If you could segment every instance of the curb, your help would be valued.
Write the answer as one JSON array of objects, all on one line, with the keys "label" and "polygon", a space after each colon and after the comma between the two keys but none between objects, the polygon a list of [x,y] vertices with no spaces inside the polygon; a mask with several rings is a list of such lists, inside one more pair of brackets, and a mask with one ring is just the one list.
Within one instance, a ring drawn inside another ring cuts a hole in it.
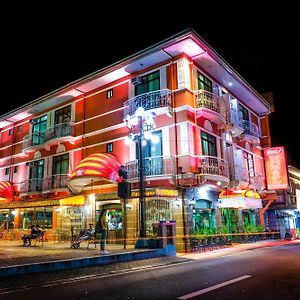
[{"label": "curb", "polygon": [[82,258],[75,259],[61,260],[48,262],[44,262],[29,264],[20,265],[8,267],[4,267],[0,268],[0,277],[18,275],[33,273],[43,272],[47,272],[63,270],[102,265],[112,264],[120,262],[126,262],[130,261],[146,259],[155,258],[163,256],[176,256],[176,248],[172,246],[168,246],[162,249],[157,249],[145,250],[141,252],[129,252],[102,256]]}]

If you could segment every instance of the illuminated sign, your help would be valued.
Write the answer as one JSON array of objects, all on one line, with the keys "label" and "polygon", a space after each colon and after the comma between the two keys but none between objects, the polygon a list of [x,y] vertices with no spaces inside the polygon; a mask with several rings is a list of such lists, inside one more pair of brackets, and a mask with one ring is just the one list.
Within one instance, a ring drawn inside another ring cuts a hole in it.
[{"label": "illuminated sign", "polygon": [[242,208],[253,209],[262,208],[262,201],[254,198],[242,197],[237,197],[233,198],[228,198],[218,199],[217,208]]},{"label": "illuminated sign", "polygon": [[271,148],[264,148],[265,165],[267,185],[267,188],[272,190],[284,189],[288,189],[288,180],[286,162],[284,147],[275,147]]},{"label": "illuminated sign", "polygon": [[296,189],[296,196],[297,210],[300,210],[300,190],[298,189]]}]

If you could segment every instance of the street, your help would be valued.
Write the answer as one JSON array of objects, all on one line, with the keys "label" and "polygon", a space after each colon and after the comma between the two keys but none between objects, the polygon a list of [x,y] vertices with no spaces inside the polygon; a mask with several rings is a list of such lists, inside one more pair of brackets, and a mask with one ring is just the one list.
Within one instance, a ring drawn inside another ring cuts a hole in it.
[{"label": "street", "polygon": [[[216,258],[196,260],[185,260],[176,264],[151,268],[138,268],[130,270],[125,270],[101,274],[96,272],[85,275],[84,270],[73,271],[73,277],[66,276],[65,272],[60,272],[55,275],[48,273],[27,275],[2,279],[0,286],[0,299],[15,299],[102,299],[108,300],[115,299],[215,299],[299,299],[300,292],[300,244],[290,244],[242,251]],[[33,278],[37,278],[36,283]]]}]

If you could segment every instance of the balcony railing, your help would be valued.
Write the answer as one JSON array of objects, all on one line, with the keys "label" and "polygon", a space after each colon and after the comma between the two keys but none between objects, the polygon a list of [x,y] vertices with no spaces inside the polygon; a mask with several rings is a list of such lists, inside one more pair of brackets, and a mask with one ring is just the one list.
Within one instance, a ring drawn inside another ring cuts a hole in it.
[{"label": "balcony railing", "polygon": [[260,138],[260,135],[258,127],[256,124],[248,120],[241,120],[242,127],[244,130],[243,134],[244,133],[247,134],[254,136],[258,138]]},{"label": "balcony railing", "polygon": [[194,92],[195,96],[195,107],[199,109],[200,108],[205,108],[220,114],[226,119],[226,109],[224,100],[220,97],[219,96],[207,91],[203,90],[198,90]]},{"label": "balcony railing", "polygon": [[64,123],[60,123],[55,125],[51,128],[46,131],[44,135],[44,143],[45,143],[51,140],[58,139],[65,137],[74,136],[74,127],[72,122],[68,122]]},{"label": "balcony railing", "polygon": [[149,110],[166,107],[170,107],[171,103],[171,91],[167,89],[162,89],[164,90],[160,90],[142,94],[130,99],[124,103],[124,119],[128,116],[133,116],[138,107],[143,107],[145,111],[146,110]]},{"label": "balcony railing", "polygon": [[242,128],[242,121],[239,117],[238,111],[236,109],[232,108],[230,110],[230,118],[227,119],[230,120],[231,124],[238,126]]},{"label": "balcony railing", "polygon": [[74,127],[72,122],[67,122],[65,123],[60,123],[53,126],[52,128],[48,129],[43,133],[39,132],[35,132],[32,134],[25,136],[23,140],[23,150],[25,150],[31,148],[35,146],[42,145],[52,140],[57,139],[61,139],[61,138],[74,136]]},{"label": "balcony railing", "polygon": [[[174,158],[172,157],[168,157],[159,156],[155,157],[149,157],[144,159],[144,164],[145,176],[169,176],[174,175]],[[129,162],[125,165],[128,171],[128,178],[129,180],[136,179],[139,177],[139,163],[138,159],[133,161]]]},{"label": "balcony railing", "polygon": [[198,173],[201,175],[213,175],[222,176],[228,178],[229,178],[229,173],[228,162],[225,160],[217,157],[209,156],[198,156],[197,159]]},{"label": "balcony railing", "polygon": [[44,133],[35,132],[35,133],[28,135],[26,135],[23,139],[23,150],[39,145],[43,144],[44,142]]},{"label": "balcony railing", "polygon": [[64,174],[59,174],[61,175],[53,175],[49,177],[41,178],[34,178],[26,180],[20,183],[20,191],[21,193],[34,192],[39,192],[43,191],[56,189],[61,188],[66,188],[67,186],[68,179],[68,175]]}]

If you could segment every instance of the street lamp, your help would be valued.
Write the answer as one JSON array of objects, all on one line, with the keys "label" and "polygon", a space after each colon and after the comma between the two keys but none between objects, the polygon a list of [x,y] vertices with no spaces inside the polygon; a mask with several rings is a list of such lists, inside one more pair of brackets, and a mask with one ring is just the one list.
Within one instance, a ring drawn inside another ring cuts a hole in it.
[{"label": "street lamp", "polygon": [[150,140],[154,144],[158,143],[160,139],[157,135],[153,135],[151,131],[152,131],[156,128],[154,120],[155,116],[155,113],[147,111],[145,111],[143,107],[138,107],[133,116],[126,116],[126,124],[129,129],[129,134],[126,140],[127,145],[132,141],[136,142],[137,146],[138,160],[139,188],[139,200],[140,228],[139,236],[143,242],[146,235],[146,215],[144,194],[145,190],[145,186],[144,182],[145,176],[145,161],[143,147],[147,146],[147,140]]}]

